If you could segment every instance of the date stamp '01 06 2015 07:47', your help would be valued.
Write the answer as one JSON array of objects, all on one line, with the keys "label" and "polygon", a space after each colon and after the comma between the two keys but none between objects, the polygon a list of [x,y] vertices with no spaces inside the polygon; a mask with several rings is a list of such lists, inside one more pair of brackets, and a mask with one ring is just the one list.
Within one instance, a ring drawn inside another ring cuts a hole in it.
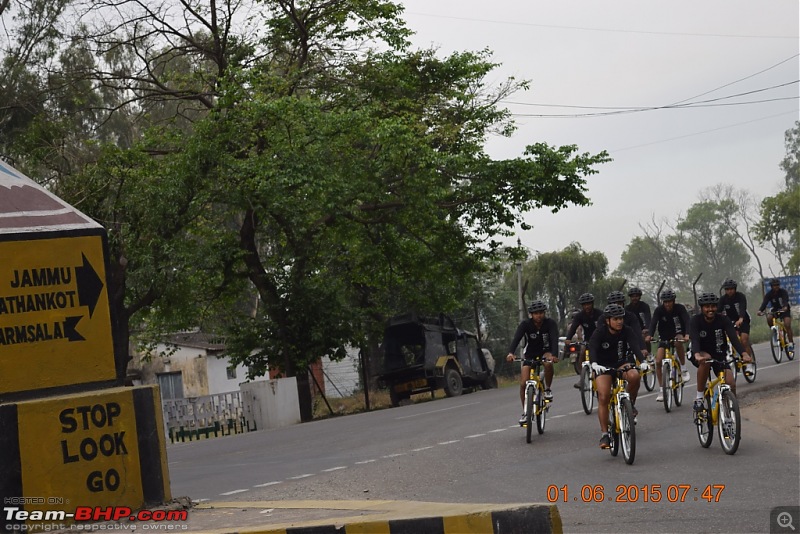
[{"label": "date stamp '01 06 2015 07:47'", "polygon": [[725,488],[725,484],[711,484],[704,486],[696,486],[689,484],[675,484],[663,485],[657,484],[635,485],[620,484],[615,487],[613,493],[607,490],[604,485],[587,485],[580,486],[579,491],[571,491],[568,485],[558,486],[550,484],[547,488],[547,501],[552,503],[563,502],[599,502],[608,501],[620,503],[653,503],[664,502],[677,503],[693,501],[719,502]]}]

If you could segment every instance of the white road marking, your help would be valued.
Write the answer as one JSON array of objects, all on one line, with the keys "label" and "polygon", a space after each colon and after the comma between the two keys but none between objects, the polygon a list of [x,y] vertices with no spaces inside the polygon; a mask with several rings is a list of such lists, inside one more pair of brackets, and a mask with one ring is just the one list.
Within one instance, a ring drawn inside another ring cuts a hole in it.
[{"label": "white road marking", "polygon": [[348,468],[345,466],[339,466],[331,468],[322,470],[322,472],[331,472],[339,470],[342,470]]},{"label": "white road marking", "polygon": [[483,433],[481,434],[476,434],[470,435],[465,437],[465,439],[468,439],[482,437],[486,435],[487,434]]},{"label": "white road marking", "polygon": [[259,512],[261,514],[269,514],[273,512],[275,510],[273,509],[266,509]]},{"label": "white road marking", "polygon": [[371,463],[377,461],[374,459],[368,459],[370,460],[358,461],[354,463],[357,465]]},{"label": "white road marking", "polygon": [[413,448],[411,452],[417,452],[433,448],[433,446],[428,446],[424,447],[414,449]]},{"label": "white road marking", "polygon": [[462,441],[460,440],[449,440],[451,441],[439,442],[438,445],[446,445],[456,443]]},{"label": "white road marking", "polygon": [[385,455],[380,457],[386,459],[393,458],[405,455],[407,453],[392,453],[394,454]]},{"label": "white road marking", "polygon": [[266,483],[254,485],[253,487],[265,487],[280,484],[283,482],[281,481],[272,481]]},{"label": "white road marking", "polygon": [[[491,433],[504,432],[502,431],[508,430],[505,428],[501,428],[503,429],[497,429],[489,431]],[[515,428],[513,427],[508,427],[511,428]]]},{"label": "white road marking", "polygon": [[296,476],[293,477],[289,477],[290,480],[296,480],[313,476],[313,474],[304,474]]},{"label": "white road marking", "polygon": [[446,408],[419,413],[405,416],[398,417],[395,419],[403,419],[416,417],[424,415],[457,409],[477,404],[480,402],[473,402],[465,404]]},{"label": "white road marking", "polygon": [[231,491],[227,492],[221,493],[218,495],[225,496],[231,495],[235,494],[249,491],[249,489],[240,489]]}]

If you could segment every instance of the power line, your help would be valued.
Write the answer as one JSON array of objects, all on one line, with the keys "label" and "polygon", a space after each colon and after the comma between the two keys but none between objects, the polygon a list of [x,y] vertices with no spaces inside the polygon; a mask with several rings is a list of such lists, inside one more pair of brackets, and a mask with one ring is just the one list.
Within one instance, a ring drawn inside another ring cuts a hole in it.
[{"label": "power line", "polygon": [[798,96],[751,101],[714,104],[716,102],[780,88],[799,83],[800,79],[768,87],[707,100],[681,103],[658,106],[632,107],[604,107],[553,105],[506,101],[507,104],[544,107],[558,107],[582,109],[610,109],[614,111],[591,113],[565,114],[535,114],[511,113],[512,116],[521,117],[554,118],[574,118],[597,117],[626,114],[665,109],[685,109],[694,108],[753,104],[784,100],[797,100]]},{"label": "power line", "polygon": [[708,37],[739,38],[780,39],[792,39],[797,40],[798,36],[754,35],[718,34],[711,34],[684,32],[674,32],[652,31],[617,29],[582,27],[575,26],[551,25],[512,21],[506,21],[453,16],[414,12],[405,12],[408,14],[426,17],[439,18],[477,22],[532,27],[585,31],[638,34],[655,35],[680,36]]},{"label": "power line", "polygon": [[791,114],[797,115],[797,110],[795,109],[790,111],[776,114],[751,120],[719,127],[717,128],[692,133],[670,138],[663,139],[641,144],[611,150],[607,151],[612,154],[627,150],[629,150],[662,143],[686,138],[740,126]]}]

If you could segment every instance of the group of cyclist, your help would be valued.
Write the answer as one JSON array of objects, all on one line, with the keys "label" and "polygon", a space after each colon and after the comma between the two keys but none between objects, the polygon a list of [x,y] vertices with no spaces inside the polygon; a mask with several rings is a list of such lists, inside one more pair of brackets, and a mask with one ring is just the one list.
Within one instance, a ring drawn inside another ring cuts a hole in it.
[{"label": "group of cyclist", "polygon": [[[721,297],[711,292],[703,292],[696,301],[701,312],[691,317],[685,306],[676,302],[676,293],[669,288],[660,294],[660,303],[651,315],[649,306],[641,300],[642,291],[634,286],[628,291],[630,303],[625,307],[625,295],[620,291],[612,291],[607,297],[607,306],[601,311],[594,306],[595,298],[591,293],[584,293],[578,299],[581,310],[575,313],[566,333],[567,344],[581,328],[595,378],[598,403],[598,416],[601,429],[600,448],[607,449],[612,445],[608,429],[608,405],[614,376],[618,373],[624,377],[633,408],[634,422],[637,415],[636,400],[640,383],[639,365],[648,358],[654,332],[658,334],[659,341],[655,361],[658,383],[662,385],[661,366],[667,348],[673,342],[681,367],[682,380],[686,383],[690,377],[686,364],[686,341],[692,345],[688,359],[697,369],[697,392],[693,408],[696,413],[702,410],[705,385],[711,371],[716,374],[725,371],[725,379],[735,394],[735,384],[728,360],[729,341],[742,357],[743,364],[752,363],[754,356],[749,342],[750,322],[745,294],[737,291],[737,281],[728,278],[722,285],[724,293]],[[552,402],[553,363],[558,362],[558,326],[553,319],[546,317],[547,304],[537,299],[528,308],[530,318],[520,323],[509,347],[507,361],[514,361],[516,348],[524,337],[526,344],[521,368],[520,397],[524,409],[525,383],[532,367],[541,363],[545,372],[545,400]],[[788,292],[780,287],[780,280],[770,279],[770,288],[756,314],[763,315],[768,306],[767,321],[771,328],[774,319],[782,320],[786,329],[790,352],[794,350]],[[663,398],[660,392],[655,400],[662,402]],[[526,423],[524,412],[519,425]]]}]

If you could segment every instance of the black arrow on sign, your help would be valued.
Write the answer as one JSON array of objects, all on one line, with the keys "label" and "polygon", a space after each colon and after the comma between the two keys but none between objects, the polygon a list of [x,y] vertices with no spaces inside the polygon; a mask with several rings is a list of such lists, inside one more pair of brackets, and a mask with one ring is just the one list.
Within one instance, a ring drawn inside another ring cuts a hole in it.
[{"label": "black arrow on sign", "polygon": [[82,316],[74,316],[72,317],[66,317],[63,324],[64,326],[64,334],[70,342],[75,341],[84,341],[85,339],[81,334],[76,331],[76,327],[78,323],[82,318]]},{"label": "black arrow on sign", "polygon": [[83,265],[75,268],[79,300],[80,306],[89,306],[89,316],[91,318],[96,305],[98,301],[104,285],[102,281],[93,268],[84,254],[82,252]]}]

